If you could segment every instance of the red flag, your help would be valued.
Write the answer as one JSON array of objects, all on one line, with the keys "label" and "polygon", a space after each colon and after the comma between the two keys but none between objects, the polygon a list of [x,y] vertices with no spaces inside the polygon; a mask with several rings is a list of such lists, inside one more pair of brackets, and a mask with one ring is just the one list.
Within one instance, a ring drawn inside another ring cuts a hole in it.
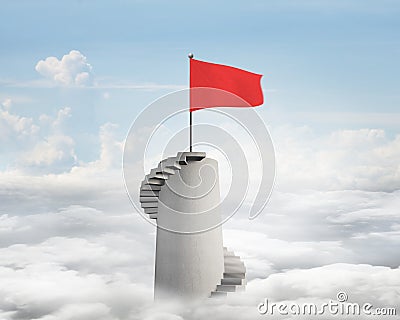
[{"label": "red flag", "polygon": [[[262,75],[257,74],[233,67],[190,59],[190,112],[204,108],[221,107],[252,107],[261,105],[263,102],[263,95],[260,82]],[[221,90],[216,90],[194,89],[197,88],[212,88]]]}]

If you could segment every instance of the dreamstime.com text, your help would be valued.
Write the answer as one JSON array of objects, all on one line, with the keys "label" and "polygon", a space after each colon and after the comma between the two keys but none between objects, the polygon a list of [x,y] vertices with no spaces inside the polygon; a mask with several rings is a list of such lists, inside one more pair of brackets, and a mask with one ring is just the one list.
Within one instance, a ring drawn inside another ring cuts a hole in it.
[{"label": "dreamstime.com text", "polygon": [[347,302],[348,296],[346,292],[339,292],[337,295],[337,300],[329,300],[328,302],[319,304],[311,303],[303,303],[271,302],[266,298],[263,302],[258,305],[258,312],[262,315],[328,315],[326,314],[335,315],[342,315],[355,316],[359,315],[376,316],[396,316],[397,312],[396,307],[383,307],[375,308],[372,304],[367,302],[363,304]]}]

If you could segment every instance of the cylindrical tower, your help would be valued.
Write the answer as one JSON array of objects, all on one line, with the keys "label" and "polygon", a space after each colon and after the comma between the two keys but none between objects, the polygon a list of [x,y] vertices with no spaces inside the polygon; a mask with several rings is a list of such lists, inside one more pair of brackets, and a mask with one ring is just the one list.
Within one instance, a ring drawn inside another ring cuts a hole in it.
[{"label": "cylindrical tower", "polygon": [[221,222],[219,178],[217,161],[206,157],[205,153],[199,152],[183,152],[174,157],[168,158],[160,162],[159,166],[151,171],[142,183],[140,191],[140,200],[145,212],[153,219],[157,219],[156,260],[155,267],[155,299],[175,297],[191,299],[205,298],[215,295],[225,295],[229,292],[235,291],[244,284],[245,268],[239,257],[228,251],[223,245]]},{"label": "cylindrical tower", "polygon": [[224,269],[222,232],[220,224],[221,216],[219,211],[220,195],[218,176],[218,165],[216,161],[205,157],[199,161],[189,159],[181,162],[181,169],[175,174],[170,176],[161,190],[159,196],[157,239],[155,277],[155,298],[173,294],[186,298],[208,297],[222,277]]}]

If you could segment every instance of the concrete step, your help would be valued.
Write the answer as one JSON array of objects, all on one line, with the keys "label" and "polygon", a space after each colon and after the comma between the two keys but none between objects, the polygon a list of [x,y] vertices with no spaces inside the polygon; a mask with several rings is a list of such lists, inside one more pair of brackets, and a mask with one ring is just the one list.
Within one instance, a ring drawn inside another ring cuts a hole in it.
[{"label": "concrete step", "polygon": [[179,152],[177,156],[178,163],[181,165],[187,165],[186,156],[185,157],[183,152]]},{"label": "concrete step", "polygon": [[240,256],[232,255],[224,255],[224,261],[228,261],[235,262],[241,261],[240,258]]},{"label": "concrete step", "polygon": [[177,156],[177,160],[179,164],[183,165],[187,165],[189,162],[194,161],[200,161],[206,157],[206,153],[204,152],[178,152]]},{"label": "concrete step", "polygon": [[181,167],[178,162],[176,158],[177,157],[169,157],[169,158],[162,160],[159,165],[162,170],[164,169],[162,168],[167,168],[176,170],[180,170],[181,168]]},{"label": "concrete step", "polygon": [[157,213],[151,213],[150,215],[149,213],[149,218],[152,219],[157,219]]},{"label": "concrete step", "polygon": [[211,293],[211,297],[213,297],[222,298],[227,296],[227,292],[213,291]]},{"label": "concrete step", "polygon": [[230,263],[225,261],[224,264],[225,269],[225,273],[245,273],[246,271],[246,269],[243,263],[244,262],[238,261],[241,263]]},{"label": "concrete step", "polygon": [[141,203],[141,207],[144,208],[158,208],[158,202],[143,202],[145,203]]},{"label": "concrete step", "polygon": [[146,178],[144,182],[146,184],[153,185],[157,185],[161,186],[165,184],[165,180],[156,178],[151,178],[146,176]]},{"label": "concrete step", "polygon": [[169,177],[169,175],[167,174],[157,172],[158,169],[156,167],[155,169],[151,169],[150,173],[146,176],[149,178],[154,178],[158,179],[167,180]]},{"label": "concrete step", "polygon": [[190,152],[186,154],[186,159],[188,162],[195,161],[200,161],[206,157],[206,153],[204,152]]},{"label": "concrete step", "polygon": [[161,190],[161,186],[157,185],[144,184],[146,183],[143,180],[140,190],[143,191],[159,191]]},{"label": "concrete step", "polygon": [[157,173],[162,173],[171,175],[175,174],[175,170],[171,168],[163,167],[162,167],[160,163],[157,168]]},{"label": "concrete step", "polygon": [[140,193],[140,197],[158,197],[159,195],[159,191],[145,190],[141,190]]},{"label": "concrete step", "polygon": [[236,291],[236,287],[238,286],[234,285],[217,285],[216,291],[219,292],[234,292]]},{"label": "concrete step", "polygon": [[221,285],[234,285],[238,286],[240,285],[244,285],[246,281],[244,280],[246,279],[238,278],[224,278],[222,279],[221,280]]},{"label": "concrete step", "polygon": [[144,208],[144,212],[147,214],[159,213],[158,212],[158,207],[156,208]]},{"label": "concrete step", "polygon": [[148,202],[156,202],[158,201],[158,197],[154,196],[149,196],[147,197],[140,197],[140,201],[141,203]]},{"label": "concrete step", "polygon": [[241,261],[239,257],[235,256],[225,256],[224,259],[224,264],[229,266],[232,265],[242,265],[244,268],[244,263]]},{"label": "concrete step", "polygon": [[231,256],[235,257],[235,256],[234,252],[230,251],[224,251],[224,256],[227,257],[231,257]]},{"label": "concrete step", "polygon": [[232,273],[224,272],[223,274],[223,278],[236,278],[245,279],[245,273]]}]

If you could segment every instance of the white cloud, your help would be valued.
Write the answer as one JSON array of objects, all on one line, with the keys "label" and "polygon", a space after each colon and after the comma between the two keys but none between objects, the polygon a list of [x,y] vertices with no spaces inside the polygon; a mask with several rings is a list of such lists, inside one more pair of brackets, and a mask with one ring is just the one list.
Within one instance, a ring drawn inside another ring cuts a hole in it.
[{"label": "white cloud", "polygon": [[65,306],[58,310],[53,314],[44,316],[39,319],[42,320],[78,320],[82,319],[89,320],[111,320],[118,319],[110,315],[110,307],[102,303],[74,303]]},{"label": "white cloud", "polygon": [[92,66],[87,62],[87,58],[80,52],[76,50],[72,50],[67,54],[63,56],[60,60],[55,57],[48,57],[44,60],[39,61],[36,65],[35,69],[43,76],[51,80],[58,85],[69,86],[73,85],[78,86],[83,86],[91,83],[91,76]]},{"label": "white cloud", "polygon": [[234,218],[224,225],[224,235],[225,245],[232,248],[244,257],[248,264],[249,278],[263,277],[273,272],[296,267],[302,268],[319,266],[336,262],[365,263],[376,265],[385,265],[395,267],[400,265],[400,260],[397,252],[400,245],[400,239],[398,235],[398,227],[400,220],[397,209],[400,205],[399,191],[389,193],[352,190],[334,191],[313,191],[313,190],[284,193],[276,190],[273,195],[269,204],[263,213],[254,221],[249,221],[245,215],[239,212]]},{"label": "white cloud", "polygon": [[5,319],[130,319],[130,313],[135,314],[145,304],[151,302],[152,296],[153,245],[154,237],[151,226],[147,224],[137,214],[120,214],[114,202],[112,207],[105,213],[89,207],[73,206],[54,212],[17,216],[3,215],[0,219],[0,254],[2,258],[0,264],[0,295],[4,298],[0,303],[0,315]]},{"label": "white cloud", "polygon": [[10,109],[12,105],[13,102],[12,102],[11,98],[7,98],[2,102],[2,106],[6,109]]},{"label": "white cloud", "polygon": [[249,294],[260,295],[267,297],[276,301],[289,300],[296,300],[302,298],[335,298],[338,292],[343,291],[348,293],[350,300],[362,302],[370,302],[376,305],[380,304],[395,305],[399,306],[400,300],[397,291],[400,287],[400,268],[392,269],[387,267],[366,265],[342,264],[333,264],[316,268],[301,270],[297,269],[271,275],[269,278],[255,281],[249,285]]},{"label": "white cloud", "polygon": [[63,135],[53,135],[48,137],[45,141],[38,142],[28,153],[24,154],[20,160],[23,165],[30,166],[43,166],[47,167],[54,164],[67,161],[69,167],[75,163],[77,159],[75,154],[74,147],[75,143],[71,137]]},{"label": "white cloud", "polygon": [[39,130],[39,127],[33,123],[33,118],[23,117],[18,115],[12,114],[9,110],[5,110],[0,108],[0,140],[4,144],[8,140],[19,140],[24,138],[28,138],[33,135],[37,134]]},{"label": "white cloud", "polygon": [[104,167],[113,167],[117,166],[122,167],[122,159],[123,143],[117,140],[115,136],[115,130],[117,127],[117,125],[110,123],[106,123],[100,127],[100,131],[99,136],[101,144],[101,149],[100,158],[98,164]]},{"label": "white cloud", "polygon": [[74,150],[75,142],[72,137],[63,133],[66,119],[71,116],[71,109],[67,107],[59,109],[56,117],[45,115],[40,115],[38,123],[35,119],[28,117],[23,117],[12,113],[8,110],[0,110],[0,137],[4,154],[8,153],[14,158],[12,163],[8,163],[8,165],[18,166],[21,168],[27,169],[32,167],[45,168],[50,171],[57,166],[68,169],[77,162],[77,158]]},{"label": "white cloud", "polygon": [[[350,264],[332,264],[314,268],[307,267],[316,260],[324,263],[335,257],[325,260],[324,256],[337,253],[340,257],[342,249],[338,243],[297,243],[292,246],[287,242],[269,239],[265,235],[237,230],[228,232],[228,239],[234,237],[244,244],[233,249],[244,249],[250,254],[242,257],[249,268],[249,261],[260,261],[267,256],[270,261],[285,260],[287,269],[269,274],[260,279],[250,281],[244,293],[230,296],[226,301],[207,301],[191,304],[169,301],[159,304],[152,304],[152,283],[154,256],[154,234],[148,233],[145,222],[130,215],[118,215],[111,209],[105,213],[86,207],[70,207],[61,212],[17,217],[3,217],[0,233],[12,239],[26,242],[26,244],[14,244],[0,249],[0,295],[6,298],[0,301],[1,316],[5,319],[19,319],[32,318],[48,320],[57,319],[168,319],[189,319],[198,320],[206,318],[221,319],[253,319],[258,316],[256,306],[266,298],[274,301],[322,303],[335,298],[338,291],[346,291],[351,302],[369,302],[378,307],[400,306],[398,291],[400,290],[400,269],[378,266]],[[303,270],[295,266],[303,265]]]},{"label": "white cloud", "polygon": [[145,317],[144,320],[183,320],[185,319],[178,315],[165,312],[154,312],[154,313],[150,315]]},{"label": "white cloud", "polygon": [[341,130],[333,132],[329,135],[318,135],[309,128],[305,127],[298,127],[284,126],[273,130],[277,160],[277,187],[287,190],[303,189],[326,190],[337,190],[350,189],[376,191],[392,191],[400,188],[400,168],[399,164],[400,154],[400,135],[393,138],[386,137],[384,130],[371,129],[349,130]]},{"label": "white cloud", "polygon": [[25,117],[17,115],[7,110],[0,109],[0,146],[4,154],[9,155],[10,161],[6,165],[22,171],[26,171],[31,173],[35,172],[39,174],[57,172],[73,172],[84,171],[87,173],[90,171],[105,170],[116,167],[120,168],[122,160],[123,141],[119,141],[116,137],[116,133],[117,125],[110,123],[106,123],[99,128],[98,139],[100,143],[100,155],[99,159],[85,163],[81,161],[75,151],[76,145],[76,141],[73,136],[66,133],[68,131],[68,121],[72,115],[72,111],[70,107],[59,108],[55,116],[43,114],[36,120],[30,117]]},{"label": "white cloud", "polygon": [[[400,153],[400,136],[389,138],[383,130],[370,129],[337,131],[325,136],[318,136],[307,128],[281,128],[273,132],[278,154],[278,185],[265,212],[254,221],[238,215],[224,226],[224,242],[243,258],[248,270],[249,286],[244,294],[233,295],[223,302],[206,301],[198,305],[182,305],[175,302],[164,305],[152,305],[152,293],[155,235],[154,227],[144,221],[131,207],[123,186],[121,164],[123,141],[117,138],[115,125],[108,123],[99,128],[98,140],[100,145],[98,160],[86,162],[81,161],[75,150],[76,140],[66,134],[66,125],[72,114],[70,108],[61,108],[55,116],[43,115],[37,120],[12,114],[7,110],[2,110],[3,129],[9,138],[28,139],[24,150],[16,150],[15,155],[25,155],[18,167],[0,172],[0,197],[2,201],[0,218],[0,317],[6,319],[111,319],[246,319],[258,318],[256,306],[265,298],[277,300],[319,302],[334,297],[339,290],[345,290],[353,301],[371,302],[379,306],[400,306],[399,257],[397,253],[400,244],[399,191],[397,176]],[[64,162],[62,174],[53,170]],[[49,166],[49,170],[41,174],[39,166]]]},{"label": "white cloud", "polygon": [[15,269],[8,267],[0,267],[0,274],[1,281],[0,288],[1,297],[8,297],[0,302],[0,310],[16,312],[8,319],[59,319],[57,315],[64,319],[87,319],[96,319],[96,316],[100,316],[104,319],[122,319],[127,318],[131,309],[148,302],[149,291],[145,286],[132,284],[125,276],[120,274],[105,276],[93,273],[80,272],[50,263],[41,264],[37,263],[21,269]]}]

